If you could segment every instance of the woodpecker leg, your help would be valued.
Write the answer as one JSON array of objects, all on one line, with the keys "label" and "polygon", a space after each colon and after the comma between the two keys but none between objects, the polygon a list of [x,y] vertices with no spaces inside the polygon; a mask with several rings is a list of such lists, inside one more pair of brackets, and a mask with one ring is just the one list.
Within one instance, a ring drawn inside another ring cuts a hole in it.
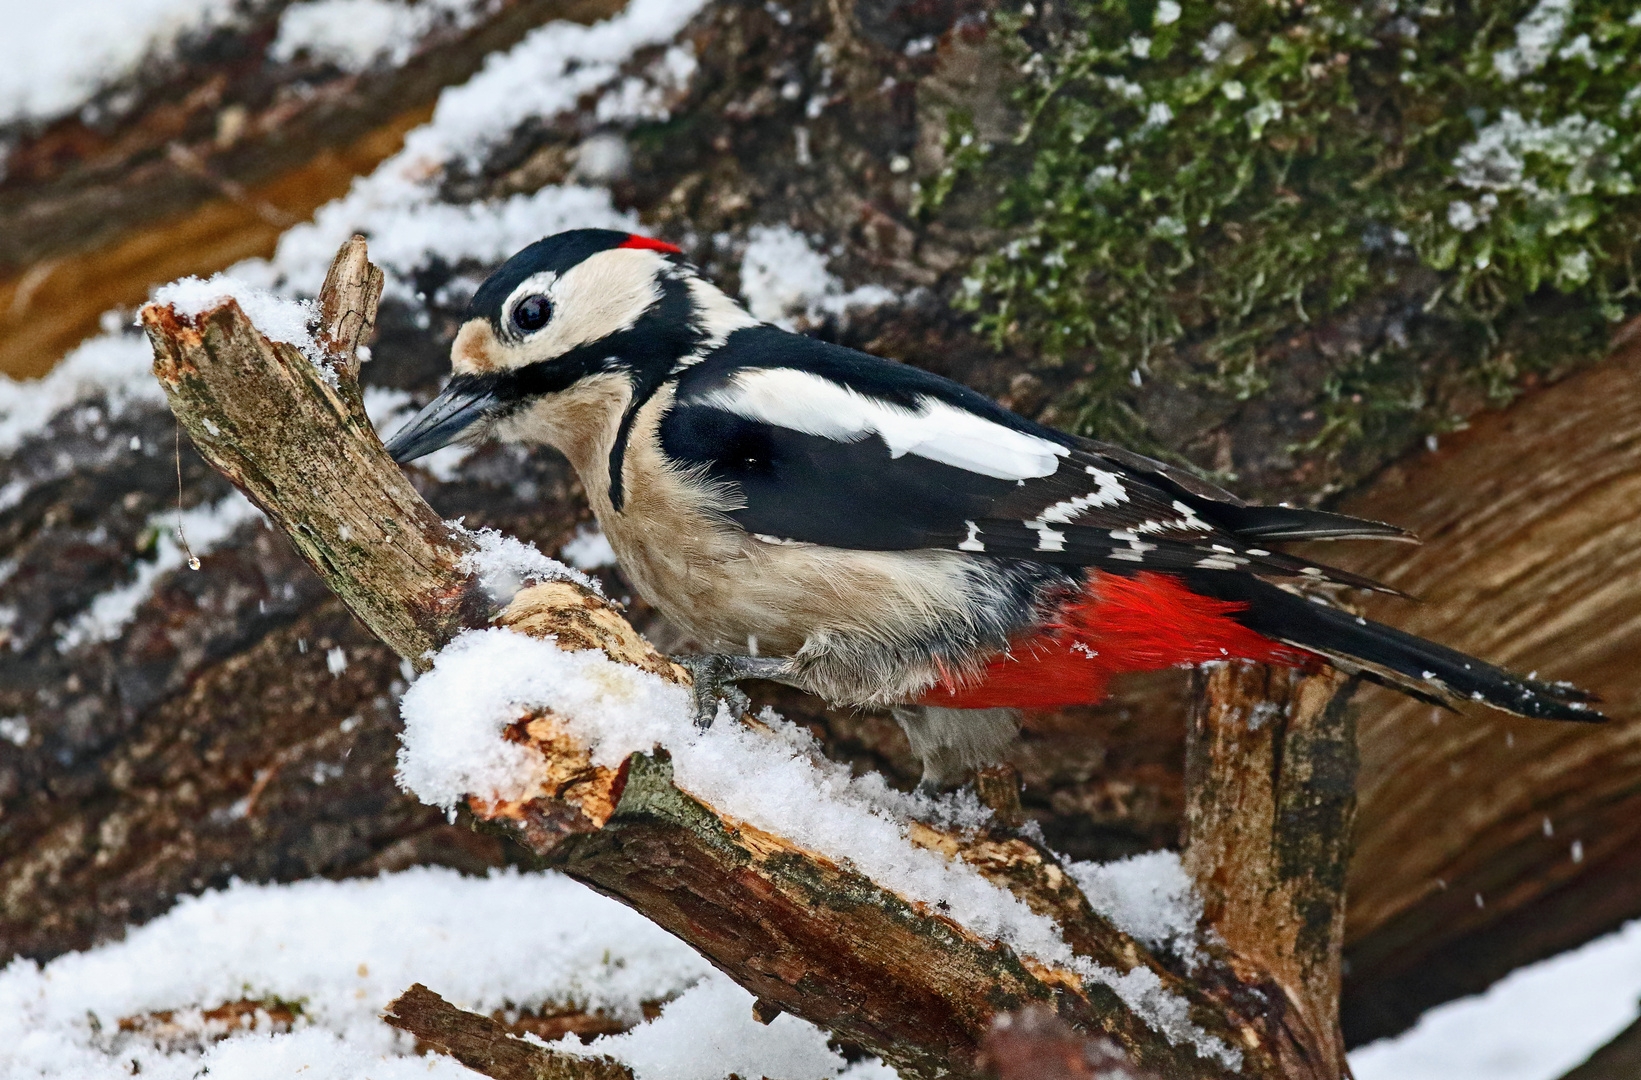
[{"label": "woodpecker leg", "polygon": [[790,661],[780,658],[766,658],[719,654],[672,656],[673,661],[691,672],[696,697],[696,725],[703,729],[709,728],[715,719],[721,702],[735,717],[750,709],[750,699],[736,684],[745,679],[762,679],[785,682],[791,673]]}]

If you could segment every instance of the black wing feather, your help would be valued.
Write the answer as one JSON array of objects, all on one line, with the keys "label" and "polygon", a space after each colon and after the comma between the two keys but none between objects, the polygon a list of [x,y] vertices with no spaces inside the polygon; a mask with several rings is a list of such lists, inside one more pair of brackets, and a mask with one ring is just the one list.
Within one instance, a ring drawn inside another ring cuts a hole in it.
[{"label": "black wing feather", "polygon": [[[738,331],[707,360],[683,373],[660,433],[666,453],[733,493],[729,516],[750,533],[783,539],[865,550],[956,549],[1057,564],[1096,566],[1119,572],[1216,568],[1390,590],[1367,579],[1261,547],[1260,541],[1329,535],[1401,535],[1400,530],[1313,511],[1249,506],[1228,493],[1173,467],[1118,448],[1066,435],[1016,416],[977,393],[930,373],[768,327]],[[795,367],[898,409],[915,409],[932,400],[1060,448],[1059,468],[1049,475],[1022,480],[1001,479],[908,452],[896,456],[878,434],[848,441],[765,422],[722,407],[722,394],[742,372]]]}]

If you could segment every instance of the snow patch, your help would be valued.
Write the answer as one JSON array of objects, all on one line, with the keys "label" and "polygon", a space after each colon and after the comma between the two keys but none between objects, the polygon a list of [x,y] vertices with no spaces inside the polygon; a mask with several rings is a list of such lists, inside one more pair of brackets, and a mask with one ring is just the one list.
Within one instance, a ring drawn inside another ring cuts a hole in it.
[{"label": "snow patch", "polygon": [[[167,512],[152,516],[146,526],[155,532],[154,558],[137,561],[132,581],[97,595],[63,632],[56,646],[63,653],[85,644],[116,640],[151,595],[160,579],[187,564],[189,549],[196,555],[207,553],[226,541],[242,523],[264,520],[260,511],[238,490],[216,503],[200,505],[179,513]],[[187,550],[176,538],[179,527],[187,541]]]},{"label": "snow patch", "polygon": [[318,306],[314,301],[286,299],[225,273],[217,273],[206,281],[191,275],[155,289],[151,302],[159,306],[170,306],[178,316],[192,322],[232,298],[260,332],[270,340],[294,345],[316,364],[322,360],[322,353],[313,337],[311,328],[318,318]]},{"label": "snow patch", "polygon": [[15,380],[0,374],[0,454],[11,454],[30,436],[43,429],[57,413],[69,406],[102,394],[110,417],[117,417],[134,403],[163,403],[164,394],[152,371],[152,351],[145,337],[134,334],[111,334],[90,339],[66,355],[47,375],[35,380]]},{"label": "snow patch", "polygon": [[1636,1020],[1641,989],[1641,920],[1579,948],[1513,972],[1481,994],[1444,1004],[1425,1013],[1413,1028],[1402,1034],[1352,1051],[1349,1064],[1358,1080],[1556,1080]]},{"label": "snow patch", "polygon": [[1088,862],[1071,863],[1065,868],[1082,889],[1095,911],[1109,919],[1118,928],[1153,950],[1162,949],[1187,959],[1195,955],[1199,945],[1198,928],[1203,915],[1203,903],[1175,851],[1156,851],[1104,864]]},{"label": "snow patch", "polygon": [[575,535],[559,549],[561,557],[579,570],[590,571],[617,565],[618,560],[606,535],[595,525],[579,527]]},{"label": "snow patch", "polygon": [[458,522],[449,524],[467,534],[477,545],[476,550],[463,557],[460,567],[463,571],[478,576],[481,585],[497,604],[507,604],[522,588],[550,580],[569,580],[602,596],[601,586],[595,580],[540,552],[534,545],[489,528],[469,531]]},{"label": "snow patch", "polygon": [[471,25],[482,9],[466,0],[425,0],[413,6],[393,0],[310,0],[290,5],[281,15],[277,36],[269,49],[270,58],[286,63],[305,53],[317,60],[329,62],[348,72],[361,72],[379,64],[396,67],[409,59],[422,39],[443,22],[459,28]]},{"label": "snow patch", "polygon": [[[636,1022],[643,1002],[675,997],[713,974],[706,961],[663,930],[620,904],[556,874],[493,873],[487,878],[465,877],[447,869],[419,868],[372,879],[335,882],[316,878],[283,886],[235,884],[222,891],[182,899],[170,912],[127,933],[123,941],[60,957],[43,966],[19,959],[0,972],[0,1075],[99,1079],[130,1075],[133,1058],[144,1076],[187,1079],[208,1065],[213,1076],[386,1076],[473,1076],[437,1054],[419,1060],[406,1040],[378,1020],[379,1009],[418,980],[460,1007],[480,1012],[572,1002]],[[245,998],[301,1002],[302,1018],[293,1034],[244,1033],[200,1053],[170,1053],[142,1039],[109,1040],[122,1018],[163,1010],[208,1009]],[[751,997],[742,992],[743,1027],[752,1029]],[[811,1028],[796,1041],[821,1037]]]},{"label": "snow patch", "polygon": [[167,58],[181,39],[229,23],[237,17],[241,6],[233,0],[83,0],[77,3],[7,3],[0,12],[7,31],[0,35],[0,123],[49,121],[78,109],[102,88],[132,76],[141,66]]},{"label": "snow patch", "polygon": [[1573,0],[1541,0],[1515,28],[1516,46],[1493,53],[1494,69],[1505,82],[1513,82],[1524,75],[1539,71],[1549,59],[1564,33],[1574,6]]},{"label": "snow patch", "polygon": [[841,315],[852,307],[875,307],[898,299],[892,291],[880,285],[867,285],[845,292],[842,283],[828,271],[826,255],[814,249],[806,237],[786,226],[752,226],[740,269],[741,293],[752,316],[794,330],[796,318],[815,319],[825,314]]}]

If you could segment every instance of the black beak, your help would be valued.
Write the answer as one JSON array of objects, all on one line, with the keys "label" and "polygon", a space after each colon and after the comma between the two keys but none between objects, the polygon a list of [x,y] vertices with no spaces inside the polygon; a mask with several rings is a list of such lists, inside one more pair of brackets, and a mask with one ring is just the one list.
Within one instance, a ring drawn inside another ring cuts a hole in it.
[{"label": "black beak", "polygon": [[396,462],[403,464],[425,456],[458,440],[466,431],[490,416],[500,402],[488,380],[459,376],[388,441],[385,448]]}]

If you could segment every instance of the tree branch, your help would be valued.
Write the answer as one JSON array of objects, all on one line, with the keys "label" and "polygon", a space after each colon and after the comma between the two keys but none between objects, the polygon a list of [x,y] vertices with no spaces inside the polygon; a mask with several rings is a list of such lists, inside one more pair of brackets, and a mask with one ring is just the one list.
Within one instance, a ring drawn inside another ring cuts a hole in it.
[{"label": "tree branch", "polygon": [[463,1065],[495,1080],[634,1080],[631,1070],[607,1057],[569,1054],[542,1047],[512,1035],[499,1021],[457,1008],[420,983],[415,983],[385,1009],[383,1019],[392,1026],[416,1036],[418,1041],[456,1059]]}]

